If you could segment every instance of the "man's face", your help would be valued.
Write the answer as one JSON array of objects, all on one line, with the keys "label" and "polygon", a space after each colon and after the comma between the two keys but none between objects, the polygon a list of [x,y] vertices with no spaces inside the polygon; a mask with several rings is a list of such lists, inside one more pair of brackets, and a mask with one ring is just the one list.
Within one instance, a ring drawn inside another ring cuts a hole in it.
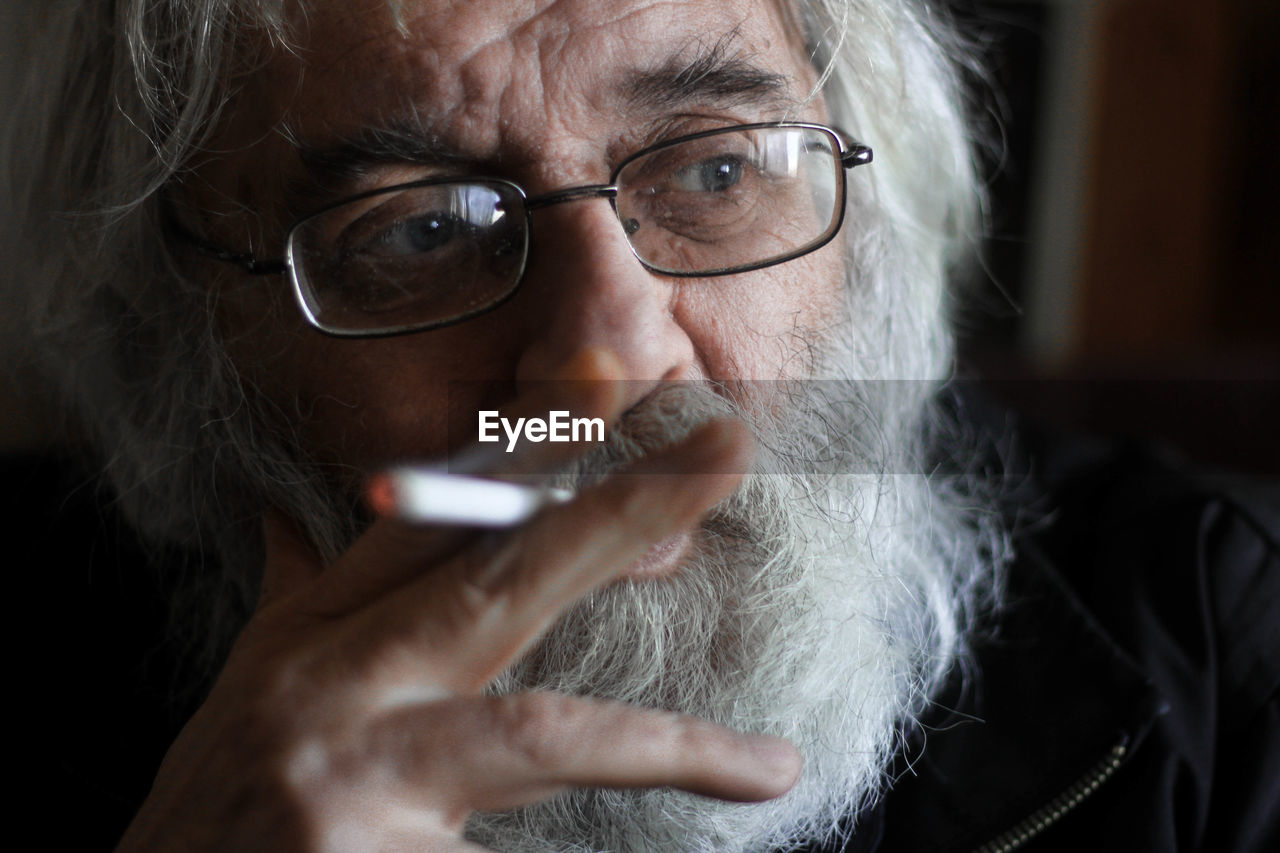
[{"label": "man's face", "polygon": [[[743,487],[705,518],[676,571],[660,579],[626,577],[577,602],[522,660],[489,686],[502,693],[538,689],[619,699],[786,737],[802,751],[808,770],[787,798],[747,808],[660,789],[608,793],[579,790],[515,814],[473,817],[471,829],[495,849],[626,848],[637,838],[672,839],[652,849],[772,848],[803,826],[833,826],[875,793],[898,730],[930,682],[920,663],[949,660],[957,634],[953,578],[984,573],[983,548],[960,509],[927,478],[896,476],[916,454],[916,436],[895,428],[924,414],[928,390],[922,382],[891,386],[806,382],[764,417],[737,406],[764,438]],[[291,222],[343,197],[428,177],[492,176],[517,182],[531,195],[607,181],[626,156],[664,140],[725,126],[781,119],[826,121],[799,38],[771,0],[410,1],[398,26],[384,1],[313,4],[294,53],[276,50],[235,96],[203,162],[184,186],[202,233],[228,247],[274,256]],[[863,352],[853,344],[888,329],[937,328],[941,316],[914,317],[917,302],[899,297],[911,269],[877,271],[864,262],[858,315],[845,310],[842,240],[785,264],[723,278],[670,278],[649,273],[634,258],[612,206],[598,197],[538,209],[533,215],[531,255],[519,292],[492,312],[451,327],[393,338],[342,341],[308,328],[284,285],[231,272],[214,282],[219,323],[239,372],[301,435],[305,455],[367,472],[397,458],[438,458],[460,432],[448,413],[490,409],[537,389],[586,348],[616,352],[630,416],[578,464],[584,477],[610,473],[615,459],[652,449],[690,413],[693,421],[718,413],[726,401],[699,383],[657,385],[672,379],[761,380],[804,378],[815,372],[859,376]],[[292,458],[258,467],[294,491],[324,492],[289,505],[314,538],[343,551],[343,526],[350,496]],[[901,347],[873,346],[883,376],[916,375]],[[245,427],[247,453],[293,455],[295,447],[263,447],[268,428]],[[369,138],[394,139],[407,156],[370,157]],[[334,516],[321,522],[306,518],[313,505]]]},{"label": "man's face", "polygon": [[[384,1],[318,4],[300,32],[297,56],[281,51],[240,91],[212,148],[225,153],[202,166],[188,186],[207,234],[229,246],[279,247],[290,222],[344,196],[427,177],[482,174],[516,181],[531,195],[571,186],[604,183],[625,156],[665,139],[729,125],[780,119],[824,120],[820,101],[807,101],[815,77],[778,7],[767,0],[570,0],[511,3],[507,0],[426,0],[404,4],[400,28]],[[557,370],[586,346],[616,351],[634,403],[658,381],[672,379],[770,379],[804,374],[808,340],[840,314],[841,251],[836,243],[787,264],[721,278],[672,278],[649,273],[635,260],[609,202],[594,198],[546,208],[534,213],[531,254],[521,287],[513,298],[488,314],[452,327],[384,340],[330,339],[307,327],[284,285],[245,277],[221,284],[220,319],[239,370],[286,412],[301,412],[303,438],[317,457],[367,470],[394,458],[438,456],[448,448],[446,414],[496,407]],[[390,158],[352,144],[384,129],[421,141],[419,154]]]}]

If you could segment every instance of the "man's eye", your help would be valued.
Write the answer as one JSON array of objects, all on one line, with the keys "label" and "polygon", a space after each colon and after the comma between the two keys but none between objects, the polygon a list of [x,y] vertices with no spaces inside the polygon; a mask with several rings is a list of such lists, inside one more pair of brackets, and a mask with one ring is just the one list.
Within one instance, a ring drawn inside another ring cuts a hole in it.
[{"label": "man's eye", "polygon": [[677,189],[685,191],[718,193],[727,191],[740,183],[743,176],[744,166],[738,158],[723,156],[692,164],[677,170],[672,177],[673,184]]},{"label": "man's eye", "polygon": [[451,214],[443,212],[430,212],[401,220],[380,233],[362,247],[362,251],[378,255],[399,257],[426,254],[439,250],[469,231],[471,227]]}]

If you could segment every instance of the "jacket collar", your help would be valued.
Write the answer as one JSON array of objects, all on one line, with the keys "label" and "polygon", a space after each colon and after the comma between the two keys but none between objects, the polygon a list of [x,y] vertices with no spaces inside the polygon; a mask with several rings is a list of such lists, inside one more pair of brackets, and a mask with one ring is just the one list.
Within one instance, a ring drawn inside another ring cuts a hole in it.
[{"label": "jacket collar", "polygon": [[914,731],[893,769],[895,784],[876,810],[860,819],[856,839],[843,849],[848,852],[907,850],[954,851],[976,850],[1027,820],[1112,756],[1114,766],[1131,756],[1165,706],[1137,665],[1094,619],[1033,540],[1025,540],[1009,575],[1004,604],[991,626],[972,640],[974,662],[963,669]]}]

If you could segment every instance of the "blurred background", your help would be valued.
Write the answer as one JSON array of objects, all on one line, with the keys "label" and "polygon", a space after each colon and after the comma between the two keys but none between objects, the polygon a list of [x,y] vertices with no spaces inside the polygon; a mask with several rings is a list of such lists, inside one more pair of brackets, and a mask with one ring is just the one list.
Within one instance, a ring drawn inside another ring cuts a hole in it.
[{"label": "blurred background", "polygon": [[[1084,429],[1147,435],[1172,444],[1200,462],[1280,474],[1280,453],[1275,447],[1280,417],[1280,3],[1275,0],[939,0],[982,48],[995,88],[977,96],[975,107],[995,143],[985,165],[993,200],[983,268],[972,277],[971,296],[960,315],[961,374],[993,380],[995,392],[1020,409]],[[20,362],[0,311],[0,448],[39,443],[48,433],[48,416],[22,391]],[[21,39],[17,11],[0,8],[0,56],[20,65],[33,47]],[[0,104],[10,101],[6,80],[0,79]]]},{"label": "blurred background", "polygon": [[964,30],[982,46],[998,93],[978,102],[1001,144],[989,156],[992,232],[973,285],[977,298],[960,316],[962,373],[993,379],[993,390],[1020,409],[1084,429],[1145,435],[1172,445],[1201,463],[1280,474],[1280,122],[1280,4],[1274,0],[946,0]]}]

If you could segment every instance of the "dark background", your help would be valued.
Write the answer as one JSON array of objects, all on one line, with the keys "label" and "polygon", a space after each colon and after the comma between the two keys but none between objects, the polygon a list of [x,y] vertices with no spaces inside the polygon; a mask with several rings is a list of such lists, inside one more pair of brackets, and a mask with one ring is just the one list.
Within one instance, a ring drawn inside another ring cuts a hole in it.
[{"label": "dark background", "polygon": [[1085,429],[1146,435],[1170,443],[1199,462],[1274,474],[1280,471],[1275,443],[1280,414],[1280,2],[1259,0],[947,0],[966,33],[982,46],[999,95],[978,92],[974,106],[996,144],[985,162],[994,204],[983,269],[974,274],[975,305],[961,313],[961,372],[995,380],[994,391],[1021,409]]}]

